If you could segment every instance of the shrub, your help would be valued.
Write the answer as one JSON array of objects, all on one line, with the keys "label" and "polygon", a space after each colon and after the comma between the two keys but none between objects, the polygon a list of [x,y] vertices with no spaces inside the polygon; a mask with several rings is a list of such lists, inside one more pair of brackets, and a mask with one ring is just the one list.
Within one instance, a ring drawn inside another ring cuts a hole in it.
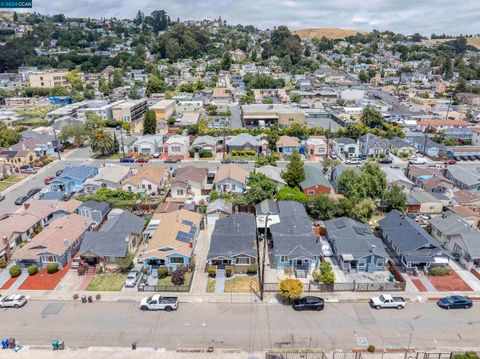
[{"label": "shrub", "polygon": [[21,266],[15,265],[11,267],[10,266],[9,272],[10,276],[16,278],[14,277],[19,277],[21,275],[22,271],[20,267]]},{"label": "shrub", "polygon": [[86,269],[87,268],[82,265],[80,265],[77,270],[78,275],[80,275],[80,276],[85,274],[86,270]]},{"label": "shrub", "polygon": [[203,151],[201,152],[200,153],[200,158],[211,158],[213,157],[213,153],[208,151]]},{"label": "shrub", "polygon": [[58,264],[56,263],[50,263],[46,265],[47,272],[48,274],[52,274],[58,271]]},{"label": "shrub", "polygon": [[4,258],[0,258],[0,268],[6,268],[7,263],[6,262]]},{"label": "shrub", "polygon": [[316,282],[320,282],[321,280],[321,272],[318,270],[317,270],[312,273],[312,279]]},{"label": "shrub", "polygon": [[213,278],[217,277],[216,276],[217,267],[213,265],[209,267],[208,272],[209,276]]},{"label": "shrub", "polygon": [[332,268],[332,264],[329,262],[324,261],[320,265],[320,281],[324,284],[333,284],[335,281],[335,275]]},{"label": "shrub", "polygon": [[374,353],[376,349],[375,346],[370,344],[367,348],[367,351],[370,353]]},{"label": "shrub", "polygon": [[133,259],[133,254],[129,252],[124,258],[120,258],[117,263],[119,268],[120,272],[124,273],[128,273],[134,266]]},{"label": "shrub", "polygon": [[450,274],[451,270],[451,268],[447,266],[436,266],[438,267],[433,267],[428,270],[430,276],[445,276]]},{"label": "shrub", "polygon": [[253,264],[252,264],[247,267],[247,273],[250,274],[256,274],[257,272],[257,266]]},{"label": "shrub", "polygon": [[286,299],[290,301],[291,301],[300,297],[303,291],[303,285],[301,281],[299,279],[295,278],[289,278],[282,280],[279,284],[279,290],[281,295]]},{"label": "shrub", "polygon": [[174,285],[183,285],[185,281],[185,271],[183,268],[179,268],[172,273],[172,277],[171,280]]},{"label": "shrub", "polygon": [[168,268],[164,267],[159,267],[157,270],[159,280],[160,279],[162,279],[167,277],[168,273]]},{"label": "shrub", "polygon": [[227,277],[231,277],[233,273],[233,266],[227,266],[225,267],[226,275]]},{"label": "shrub", "polygon": [[27,270],[29,274],[30,275],[34,275],[38,273],[38,267],[34,264],[30,265],[27,269]]}]

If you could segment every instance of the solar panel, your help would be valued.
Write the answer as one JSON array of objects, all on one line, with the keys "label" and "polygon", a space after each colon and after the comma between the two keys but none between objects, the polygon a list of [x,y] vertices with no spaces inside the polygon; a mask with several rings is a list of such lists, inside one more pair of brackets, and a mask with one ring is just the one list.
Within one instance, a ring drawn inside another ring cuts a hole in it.
[{"label": "solar panel", "polygon": [[189,233],[193,235],[193,233],[194,235],[196,231],[196,227],[194,226],[193,226],[190,228],[190,232]]},{"label": "solar panel", "polygon": [[176,241],[177,240],[187,243],[192,241],[193,240],[193,236],[192,234],[181,231],[179,231],[176,237]]},{"label": "solar panel", "polygon": [[190,226],[194,225],[192,224],[194,223],[188,220],[183,220],[182,223],[186,225]]}]

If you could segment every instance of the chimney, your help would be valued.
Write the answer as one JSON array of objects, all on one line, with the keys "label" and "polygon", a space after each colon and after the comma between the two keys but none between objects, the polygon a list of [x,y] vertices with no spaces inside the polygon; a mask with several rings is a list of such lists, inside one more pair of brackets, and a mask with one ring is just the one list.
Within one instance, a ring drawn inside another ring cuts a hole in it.
[{"label": "chimney", "polygon": [[376,251],[376,246],[375,245],[371,245],[370,253],[371,251],[371,253],[375,253]]}]

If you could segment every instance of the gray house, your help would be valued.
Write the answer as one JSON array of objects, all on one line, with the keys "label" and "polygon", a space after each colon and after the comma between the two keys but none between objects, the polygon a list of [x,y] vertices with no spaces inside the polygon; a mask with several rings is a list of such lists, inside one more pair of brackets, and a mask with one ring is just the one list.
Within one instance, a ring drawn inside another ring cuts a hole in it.
[{"label": "gray house", "polygon": [[385,155],[389,153],[389,144],[387,140],[373,134],[368,133],[358,138],[359,146],[359,152],[361,155],[368,156],[379,157],[377,156]]},{"label": "gray house", "polygon": [[226,141],[227,150],[230,155],[233,150],[254,150],[258,154],[261,152],[262,146],[261,142],[255,137],[247,133],[242,133]]},{"label": "gray house", "polygon": [[232,202],[222,199],[218,199],[208,204],[206,211],[206,216],[208,225],[210,228],[214,228],[215,224],[218,219],[226,217],[231,215],[233,211],[232,208]]},{"label": "gray house", "polygon": [[257,238],[255,216],[248,213],[238,213],[231,216],[218,219],[215,223],[215,227],[211,237],[210,249],[207,258],[209,265],[215,265],[219,268],[223,268],[227,265],[233,266],[236,273],[245,273],[249,265],[256,264],[257,260],[256,242]]},{"label": "gray house", "polygon": [[480,174],[479,167],[475,166],[461,165],[458,164],[454,166],[447,166],[445,173],[445,177],[450,180],[453,181],[456,186],[462,189],[478,192],[480,191]]},{"label": "gray house", "polygon": [[110,210],[110,205],[105,202],[101,202],[90,200],[83,203],[77,210],[78,214],[93,221],[93,227],[95,227],[102,223],[105,218]]},{"label": "gray house", "polygon": [[372,273],[378,271],[383,271],[388,258],[383,244],[380,238],[375,236],[369,224],[359,222],[353,219],[345,217],[335,219],[324,222],[328,240],[331,245],[338,262],[339,267],[345,271],[353,270]]},{"label": "gray house", "polygon": [[198,136],[191,145],[190,148],[199,153],[204,152],[209,152],[213,154],[217,153],[216,152],[217,145],[218,141],[217,138],[207,135],[205,136]]},{"label": "gray house", "polygon": [[449,261],[448,257],[444,252],[439,243],[432,237],[414,220],[395,209],[378,222],[379,226],[379,232],[382,238],[398,257],[401,263],[407,270],[411,270],[415,267],[424,267],[428,268],[437,265],[446,265]]}]

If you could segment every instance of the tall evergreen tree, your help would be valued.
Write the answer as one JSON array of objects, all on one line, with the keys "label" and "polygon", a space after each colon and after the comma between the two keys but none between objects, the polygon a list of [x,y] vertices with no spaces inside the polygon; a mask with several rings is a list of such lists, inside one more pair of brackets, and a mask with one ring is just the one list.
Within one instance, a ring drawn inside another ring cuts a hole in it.
[{"label": "tall evergreen tree", "polygon": [[118,154],[120,148],[119,143],[117,138],[116,133],[114,133],[113,140],[113,152],[114,154]]},{"label": "tall evergreen tree", "polygon": [[290,162],[285,171],[282,171],[281,175],[282,179],[286,182],[289,187],[299,187],[299,184],[305,179],[304,164],[298,151],[294,151],[290,158]]},{"label": "tall evergreen tree", "polygon": [[147,110],[145,114],[143,133],[144,134],[148,134],[152,135],[156,134],[157,123],[156,121],[155,114],[153,110]]}]

